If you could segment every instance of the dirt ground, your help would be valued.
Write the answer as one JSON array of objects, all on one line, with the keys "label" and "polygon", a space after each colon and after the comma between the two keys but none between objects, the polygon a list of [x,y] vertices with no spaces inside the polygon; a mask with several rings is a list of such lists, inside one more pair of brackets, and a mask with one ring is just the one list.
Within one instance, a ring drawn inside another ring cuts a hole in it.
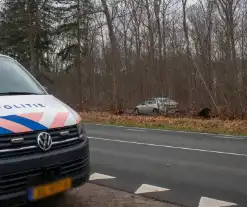
[{"label": "dirt ground", "polygon": [[114,190],[109,188],[88,183],[82,187],[74,189],[68,192],[63,196],[57,198],[53,198],[39,203],[34,205],[36,207],[178,207],[177,205],[167,204],[160,202],[147,198],[140,196],[127,193],[122,191]]}]

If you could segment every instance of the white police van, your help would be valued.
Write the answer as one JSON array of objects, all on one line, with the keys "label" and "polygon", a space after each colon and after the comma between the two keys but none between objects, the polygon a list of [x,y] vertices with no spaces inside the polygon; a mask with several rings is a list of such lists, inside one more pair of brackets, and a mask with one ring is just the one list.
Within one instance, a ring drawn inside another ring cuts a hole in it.
[{"label": "white police van", "polygon": [[8,56],[0,55],[0,206],[17,206],[22,205],[31,201],[36,201],[66,191],[74,187],[79,186],[88,181],[90,168],[89,149],[89,143],[82,123],[79,115],[71,108],[53,96],[48,94],[44,89],[27,70],[16,61]]}]

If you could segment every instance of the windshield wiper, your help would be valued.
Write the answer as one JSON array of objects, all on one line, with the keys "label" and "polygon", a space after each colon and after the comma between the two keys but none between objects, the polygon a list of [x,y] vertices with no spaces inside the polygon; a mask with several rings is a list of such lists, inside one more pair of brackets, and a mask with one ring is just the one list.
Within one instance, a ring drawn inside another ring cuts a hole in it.
[{"label": "windshield wiper", "polygon": [[25,92],[3,92],[1,93],[0,91],[0,96],[11,95],[44,95],[44,93],[39,93]]}]

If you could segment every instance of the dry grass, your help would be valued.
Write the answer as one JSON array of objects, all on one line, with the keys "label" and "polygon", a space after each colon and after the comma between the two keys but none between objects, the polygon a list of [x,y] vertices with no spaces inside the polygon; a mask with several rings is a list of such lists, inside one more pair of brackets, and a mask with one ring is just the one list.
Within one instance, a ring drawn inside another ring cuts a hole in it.
[{"label": "dry grass", "polygon": [[85,122],[90,122],[108,124],[122,125],[129,126],[146,127],[167,129],[180,130],[201,132],[218,133],[230,134],[237,135],[247,135],[247,120],[236,120],[232,121],[228,120],[212,119],[207,120],[192,118],[172,118],[161,116],[157,117],[149,116],[138,116],[118,115],[114,115],[107,112],[81,112],[80,114],[82,118]]}]

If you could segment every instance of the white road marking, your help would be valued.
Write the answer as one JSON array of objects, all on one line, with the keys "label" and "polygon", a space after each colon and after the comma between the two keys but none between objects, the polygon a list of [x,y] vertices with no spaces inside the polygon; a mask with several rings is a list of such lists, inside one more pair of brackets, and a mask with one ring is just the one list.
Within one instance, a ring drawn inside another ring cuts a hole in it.
[{"label": "white road marking", "polygon": [[[149,130],[153,131],[170,132],[177,133],[190,134],[207,135],[209,135],[217,138],[220,137],[229,137],[229,139],[247,139],[247,136],[237,136],[221,134],[208,133],[204,132],[194,132],[178,130],[174,130],[160,129],[139,127],[130,127],[132,128],[134,129]],[[126,126],[118,125],[114,125],[100,124],[88,123],[84,123],[87,125],[94,125],[107,127],[124,128],[130,128]]]},{"label": "white road marking", "polygon": [[113,125],[101,124],[89,123],[83,123],[86,124],[92,125],[93,124],[93,125],[102,126],[110,127],[123,128],[127,128],[127,127],[119,125]]},{"label": "white road marking", "polygon": [[216,135],[215,138],[225,139],[229,139],[242,140],[247,139],[244,137],[237,137],[231,136],[227,136],[223,135],[225,136],[221,135]]},{"label": "white road marking", "polygon": [[109,179],[113,179],[117,178],[112,176],[96,173],[95,173],[91,175],[89,179],[90,180],[94,180]]},{"label": "white road marking", "polygon": [[143,130],[147,130],[149,128],[145,128],[135,127],[123,127],[126,128],[132,129]]},{"label": "white road marking", "polygon": [[135,192],[135,194],[141,194],[145,193],[158,192],[169,191],[170,189],[159,187],[151,185],[146,184],[142,184]]},{"label": "white road marking", "polygon": [[198,207],[222,207],[233,206],[237,205],[237,204],[224,201],[214,199],[205,197],[201,197],[200,202]]},{"label": "white road marking", "polygon": [[147,130],[137,129],[130,129],[132,128],[126,130],[130,131],[141,132],[145,132]]},{"label": "white road marking", "polygon": [[208,150],[192,148],[180,147],[173,146],[167,145],[161,145],[148,143],[136,142],[132,141],[116,140],[104,138],[95,137],[91,137],[89,136],[88,138],[96,140],[99,140],[113,142],[123,143],[130,144],[142,145],[146,146],[159,147],[175,149],[185,150],[190,151],[194,151],[210,153],[221,154],[236,156],[240,156],[247,157],[247,154],[236,153],[228,152],[218,151]]}]

